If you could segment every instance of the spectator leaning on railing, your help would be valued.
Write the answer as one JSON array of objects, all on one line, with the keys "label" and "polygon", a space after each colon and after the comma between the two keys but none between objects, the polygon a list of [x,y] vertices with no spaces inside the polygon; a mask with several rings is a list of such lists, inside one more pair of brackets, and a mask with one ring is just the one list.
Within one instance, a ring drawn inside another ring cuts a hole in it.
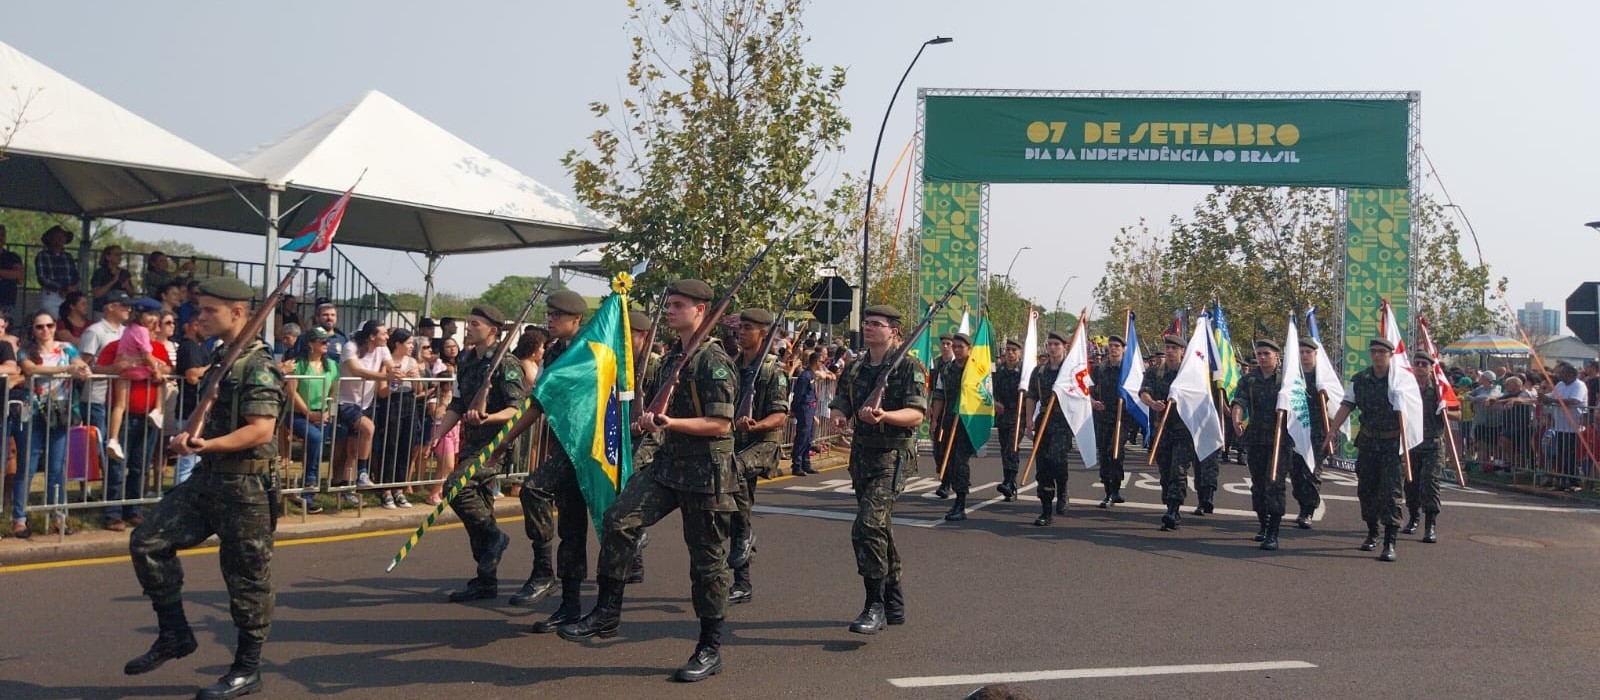
[{"label": "spectator leaning on railing", "polygon": [[[113,290],[106,298],[102,320],[90,324],[83,330],[76,346],[86,362],[92,362],[107,345],[123,336],[131,313],[132,301],[122,290]],[[98,439],[105,440],[108,436],[108,412],[109,380],[93,380],[83,389],[83,400],[86,405],[86,419],[98,432]],[[121,460],[120,448],[113,448],[108,445],[108,456],[114,460]]]},{"label": "spectator leaning on railing", "polygon": [[[134,313],[122,338],[106,345],[95,358],[94,365],[97,372],[121,375],[114,400],[121,408],[113,407],[111,425],[120,428],[126,443],[118,449],[123,458],[111,461],[106,479],[106,501],[142,498],[146,471],[160,434],[162,396],[166,375],[172,364],[165,345],[147,342],[137,358],[124,350],[139,335],[153,336],[158,332],[161,315],[159,304],[145,298],[136,304]],[[105,528],[120,532],[128,524],[136,527],[144,521],[138,505],[115,506],[108,506],[105,515]],[[155,362],[152,366],[145,363],[144,352]],[[108,453],[113,442],[114,437],[107,440]]]},{"label": "spectator leaning on railing", "polygon": [[1589,471],[1583,461],[1579,459],[1579,435],[1580,415],[1588,405],[1590,398],[1586,384],[1578,379],[1578,369],[1563,361],[1557,366],[1556,373],[1557,382],[1551,391],[1540,396],[1538,400],[1542,404],[1548,405],[1554,434],[1554,463],[1549,470],[1568,478],[1564,480],[1558,479],[1551,483],[1553,487],[1577,492],[1584,486],[1580,474],[1586,476]]},{"label": "spectator leaning on railing", "polygon": [[[396,329],[387,338],[386,345],[391,357],[392,379],[376,384],[377,401],[374,406],[375,426],[374,441],[378,464],[378,484],[408,481],[409,464],[413,448],[419,441],[418,389],[414,380],[422,375],[420,365],[412,355],[411,333],[404,329]],[[402,488],[383,489],[380,495],[382,508],[390,509],[411,507]]]},{"label": "spectator leaning on railing", "polygon": [[322,513],[322,508],[314,503],[313,496],[319,490],[324,441],[334,419],[334,402],[328,397],[339,378],[339,366],[326,354],[331,336],[326,329],[315,327],[304,336],[306,356],[287,361],[293,365],[286,369],[286,373],[299,378],[289,379],[286,391],[293,405],[290,427],[292,434],[304,440],[304,454],[303,491],[300,496],[289,496],[289,502],[304,509],[307,514]]},{"label": "spectator leaning on railing", "polygon": [[[193,316],[186,324],[179,318],[178,323],[182,324],[182,332],[177,341],[176,370],[179,376],[179,394],[176,411],[171,418],[174,426],[184,425],[199,400],[199,385],[210,362],[210,358],[204,347],[201,326],[198,316]],[[199,461],[199,455],[179,455],[177,459],[175,483],[185,482]]]},{"label": "spectator leaning on railing", "polygon": [[[46,460],[46,504],[64,501],[65,476],[64,471],[68,431],[75,413],[71,379],[86,380],[91,372],[76,347],[57,341],[54,336],[55,320],[48,312],[38,311],[31,318],[32,342],[26,346],[22,359],[22,370],[29,377],[30,402],[21,409],[26,433],[22,438],[27,454],[23,467],[18,469],[13,492],[13,535],[23,538],[29,537],[24,511],[32,480],[42,458]],[[64,518],[57,516],[52,518],[51,531],[72,534]]]},{"label": "spectator leaning on railing", "polygon": [[[369,319],[345,346],[340,364],[342,381],[338,385],[338,429],[346,436],[344,462],[338,476],[347,483],[353,471],[358,486],[369,487],[375,485],[369,476],[374,430],[372,411],[377,383],[399,378],[393,370],[390,353],[387,347],[388,330],[381,322]],[[342,497],[349,506],[358,505],[358,496],[347,491]]]}]

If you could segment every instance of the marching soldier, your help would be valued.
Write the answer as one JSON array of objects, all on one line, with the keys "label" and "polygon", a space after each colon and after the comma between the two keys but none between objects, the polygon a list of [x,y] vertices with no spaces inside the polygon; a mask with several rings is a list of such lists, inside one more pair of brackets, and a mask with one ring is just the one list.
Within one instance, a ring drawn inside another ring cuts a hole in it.
[{"label": "marching soldier", "polygon": [[1413,479],[1405,485],[1405,499],[1409,512],[1409,518],[1402,530],[1404,534],[1414,534],[1418,525],[1419,511],[1426,516],[1422,542],[1437,543],[1436,521],[1440,508],[1440,486],[1441,476],[1440,439],[1447,419],[1459,419],[1459,409],[1439,411],[1440,393],[1433,367],[1433,359],[1428,353],[1419,351],[1413,354],[1413,370],[1420,388],[1424,420],[1423,442],[1411,450]]},{"label": "marching soldier", "polygon": [[1016,482],[1020,465],[1017,446],[1017,427],[1022,402],[1020,368],[1022,345],[1014,339],[1006,339],[1001,362],[994,368],[992,377],[997,427],[1003,471],[1003,480],[997,489],[1008,503],[1015,500],[1018,486]]},{"label": "marching soldier", "polygon": [[1048,414],[1041,412],[1033,427],[1033,439],[1038,467],[1036,479],[1041,506],[1041,515],[1033,522],[1035,526],[1046,526],[1052,523],[1052,513],[1065,516],[1067,509],[1067,495],[1068,463],[1072,442],[1071,428],[1067,423],[1060,404],[1049,400],[1053,393],[1053,387],[1064,363],[1068,339],[1056,331],[1050,331],[1046,343],[1046,361],[1036,367],[1029,381],[1025,411],[1029,415],[1033,415],[1036,407],[1054,405]]},{"label": "marching soldier", "polygon": [[[723,670],[720,648],[730,585],[727,545],[731,518],[738,508],[734,494],[745,486],[733,463],[732,423],[738,378],[736,366],[719,343],[704,342],[684,364],[679,383],[665,414],[642,413],[637,420],[638,430],[662,433],[660,446],[651,465],[629,481],[605,514],[597,574],[599,589],[596,605],[584,617],[559,627],[558,634],[569,642],[618,634],[625,582],[642,531],[675,510],[680,511],[690,562],[693,605],[701,626],[695,652],[673,677],[682,682],[700,681]],[[679,336],[661,363],[670,368],[684,352],[683,344],[702,323],[714,293],[704,281],[687,279],[674,282],[668,288],[663,322]]]},{"label": "marching soldier", "polygon": [[[643,367],[642,380],[635,389],[637,395],[641,397],[653,396],[656,381],[660,371],[660,354],[645,346],[652,318],[640,310],[632,310],[629,317],[632,340],[635,351],[636,367]],[[636,474],[649,466],[660,446],[659,433],[638,430],[636,426],[629,426],[633,439],[633,460]],[[643,551],[649,542],[648,532],[641,531],[629,575],[625,582],[629,584],[643,583],[644,579],[644,568]]]},{"label": "marching soldier", "polygon": [[[551,633],[560,625],[577,619],[582,613],[580,595],[582,581],[587,578],[588,509],[578,485],[575,468],[559,440],[546,439],[547,453],[542,464],[525,478],[519,497],[523,509],[525,530],[533,549],[533,563],[529,578],[508,601],[511,605],[532,605],[542,599],[555,588],[555,579],[560,578],[562,602],[556,611],[545,620],[535,623],[532,632]],[[587,303],[577,292],[563,289],[552,292],[546,298],[546,322],[551,341],[546,348],[543,367],[550,368],[570,346],[571,340],[580,330]],[[559,534],[560,540],[552,566],[552,545]]]},{"label": "marching soldier", "polygon": [[[1257,339],[1254,346],[1255,367],[1245,374],[1234,396],[1232,411],[1234,430],[1247,449],[1247,463],[1251,478],[1252,506],[1257,515],[1260,528],[1255,538],[1262,550],[1273,551],[1279,548],[1279,529],[1285,509],[1285,487],[1287,475],[1291,468],[1292,443],[1277,417],[1277,398],[1283,381],[1280,370],[1281,347],[1271,339]],[[1275,479],[1272,470],[1275,458],[1278,466]]]},{"label": "marching soldier", "polygon": [[859,508],[850,534],[858,571],[865,585],[865,605],[848,630],[861,634],[875,634],[886,625],[903,625],[906,619],[901,563],[892,531],[892,512],[909,476],[916,474],[916,433],[927,411],[927,369],[914,357],[906,356],[888,377],[881,404],[875,408],[866,405],[889,354],[900,341],[901,312],[889,305],[874,305],[863,310],[862,335],[868,350],[853,360],[840,374],[839,391],[830,404],[830,415],[836,431],[850,424],[853,428],[848,469]]},{"label": "marching soldier", "polygon": [[[495,306],[484,304],[471,309],[464,334],[467,346],[459,355],[457,385],[461,392],[450,404],[444,417],[436,427],[431,441],[434,445],[458,423],[462,424],[460,453],[472,459],[491,442],[504,424],[510,420],[526,395],[520,362],[503,360],[498,367],[490,368],[505,318]],[[476,575],[463,590],[452,592],[448,598],[454,603],[497,597],[498,593],[497,567],[511,539],[497,525],[493,510],[494,478],[500,465],[487,463],[480,466],[472,482],[460,490],[449,504],[467,530],[472,555],[477,565]],[[491,382],[483,413],[469,405],[485,381]],[[465,459],[457,468],[467,469],[470,465]]]},{"label": "marching soldier", "polygon": [[1119,336],[1113,335],[1108,338],[1106,355],[1091,371],[1094,420],[1100,476],[1105,495],[1098,507],[1106,508],[1126,501],[1119,493],[1124,476],[1123,454],[1119,447],[1122,437],[1118,429],[1121,368],[1126,342]]},{"label": "marching soldier", "polygon": [[1371,366],[1354,375],[1338,410],[1330,422],[1323,446],[1331,453],[1333,435],[1354,410],[1361,410],[1361,426],[1355,441],[1358,452],[1356,467],[1360,510],[1369,532],[1360,547],[1364,551],[1376,550],[1379,522],[1384,525],[1383,548],[1379,560],[1389,562],[1396,561],[1395,542],[1399,526],[1403,473],[1400,414],[1393,407],[1388,396],[1389,376],[1394,345],[1380,336],[1368,342]]},{"label": "marching soldier", "polygon": [[1299,513],[1295,523],[1301,529],[1311,529],[1310,519],[1320,505],[1320,479],[1316,473],[1327,457],[1324,445],[1327,436],[1326,425],[1326,398],[1317,390],[1316,365],[1317,340],[1304,336],[1299,339],[1300,346],[1299,351],[1302,372],[1308,391],[1312,441],[1315,464],[1309,466],[1297,451],[1293,453],[1294,468],[1290,473],[1291,491],[1299,507]]},{"label": "marching soldier", "polygon": [[736,343],[740,353],[737,359],[741,387],[754,386],[752,415],[738,419],[734,429],[734,447],[743,487],[734,495],[739,509],[731,521],[729,563],[734,577],[728,603],[735,604],[748,602],[754,597],[749,569],[756,542],[750,513],[755,497],[757,477],[776,477],[783,426],[788,419],[789,405],[788,378],[772,355],[758,357],[775,316],[767,309],[751,308],[741,312]]},{"label": "marching soldier", "polygon": [[1196,460],[1192,439],[1187,427],[1180,418],[1168,415],[1170,388],[1177,375],[1187,344],[1181,336],[1169,334],[1163,336],[1164,352],[1158,364],[1146,372],[1140,391],[1140,398],[1150,410],[1158,425],[1152,427],[1161,437],[1159,444],[1154,446],[1166,512],[1162,518],[1162,531],[1177,530],[1181,521],[1179,510],[1186,499],[1188,472]]},{"label": "marching soldier", "polygon": [[[261,690],[260,653],[271,628],[274,600],[269,566],[274,547],[276,476],[271,470],[277,456],[276,425],[284,406],[283,376],[269,349],[260,339],[239,337],[251,315],[254,290],[234,278],[215,278],[199,283],[199,320],[206,334],[222,341],[206,372],[205,383],[222,373],[215,404],[198,435],[181,432],[171,439],[171,450],[180,455],[201,454],[201,460],[191,477],[168,492],[132,535],[129,546],[134,570],[157,615],[159,634],[149,651],[125,664],[126,675],[150,673],[167,661],[187,656],[198,648],[182,605],[183,570],[177,552],[198,545],[215,533],[220,538],[220,561],[238,640],[233,664],[217,683],[198,691],[198,699],[235,698]],[[248,344],[231,366],[221,367],[223,348],[238,341]]]},{"label": "marching soldier", "polygon": [[966,333],[956,333],[951,336],[952,357],[936,373],[931,398],[931,416],[933,425],[938,426],[946,444],[936,446],[943,470],[942,487],[953,491],[957,498],[944,518],[948,522],[966,520],[966,502],[970,487],[970,459],[976,452],[969,437],[959,422],[959,410],[963,376],[970,356],[972,341]]},{"label": "marching soldier", "polygon": [[[945,367],[954,360],[953,335],[946,334],[939,337],[940,349],[940,355],[933,362],[929,370],[929,382],[936,382]],[[930,435],[936,455],[942,456],[945,442],[950,437],[944,432],[942,422],[935,420],[930,423]],[[941,499],[948,498],[951,492],[948,475],[943,475],[934,495]],[[932,387],[930,383],[930,401]]]}]

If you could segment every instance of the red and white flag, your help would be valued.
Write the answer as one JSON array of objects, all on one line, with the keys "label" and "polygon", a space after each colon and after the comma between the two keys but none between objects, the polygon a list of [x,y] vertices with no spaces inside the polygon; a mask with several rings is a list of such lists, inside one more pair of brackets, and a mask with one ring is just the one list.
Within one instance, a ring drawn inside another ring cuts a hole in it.
[{"label": "red and white flag", "polygon": [[1389,384],[1388,394],[1392,408],[1401,413],[1404,427],[1401,444],[1401,451],[1408,451],[1423,442],[1423,410],[1420,388],[1415,377],[1407,350],[1400,333],[1391,307],[1385,298],[1382,302],[1380,311],[1382,318],[1384,338],[1395,345],[1388,376]]}]

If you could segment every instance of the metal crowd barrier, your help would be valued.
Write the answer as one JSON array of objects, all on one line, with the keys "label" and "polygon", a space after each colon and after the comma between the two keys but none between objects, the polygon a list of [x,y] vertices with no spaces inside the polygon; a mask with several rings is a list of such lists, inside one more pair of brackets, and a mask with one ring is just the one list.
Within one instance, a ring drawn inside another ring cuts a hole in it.
[{"label": "metal crowd barrier", "polygon": [[[448,404],[453,377],[406,378],[394,384],[387,398],[378,394],[377,381],[342,376],[326,397],[329,420],[320,431],[323,438],[316,482],[307,483],[311,455],[301,431],[290,427],[288,450],[280,453],[289,455],[284,491],[290,493],[322,492],[340,494],[336,501],[337,509],[355,508],[359,514],[366,505],[359,492],[375,490],[398,490],[402,493],[415,487],[439,485],[448,474],[439,469],[439,460],[427,447],[437,416],[442,416],[441,407]],[[340,389],[354,383],[372,384],[373,398],[357,420],[358,427],[370,421],[372,433],[369,443],[360,433],[351,434],[338,418]],[[357,455],[370,445],[367,474],[372,485],[360,485]],[[294,375],[297,381],[315,381],[322,378]]]},{"label": "metal crowd barrier", "polygon": [[1558,405],[1538,403],[1534,398],[1501,398],[1474,403],[1471,421],[1463,426],[1461,433],[1464,442],[1462,454],[1463,466],[1485,473],[1507,473],[1515,484],[1525,482],[1558,490],[1593,490],[1597,484],[1595,464],[1600,448],[1595,422],[1595,412],[1592,408],[1564,409]]}]

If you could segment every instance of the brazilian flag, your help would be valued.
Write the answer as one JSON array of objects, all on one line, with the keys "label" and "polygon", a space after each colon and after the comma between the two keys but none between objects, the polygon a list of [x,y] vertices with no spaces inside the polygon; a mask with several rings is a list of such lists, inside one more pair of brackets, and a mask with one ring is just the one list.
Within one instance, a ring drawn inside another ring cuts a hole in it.
[{"label": "brazilian flag", "polygon": [[634,369],[626,296],[631,280],[624,272],[613,281],[613,293],[604,299],[595,315],[574,337],[568,350],[542,374],[532,392],[543,408],[551,431],[570,457],[597,531],[601,528],[602,517],[632,474],[632,452],[629,407],[634,391]]},{"label": "brazilian flag", "polygon": [[958,412],[961,423],[965,429],[974,450],[981,449],[990,437],[995,420],[995,414],[992,381],[993,358],[991,326],[986,316],[979,322],[977,330],[972,339],[973,345],[963,371]]}]

